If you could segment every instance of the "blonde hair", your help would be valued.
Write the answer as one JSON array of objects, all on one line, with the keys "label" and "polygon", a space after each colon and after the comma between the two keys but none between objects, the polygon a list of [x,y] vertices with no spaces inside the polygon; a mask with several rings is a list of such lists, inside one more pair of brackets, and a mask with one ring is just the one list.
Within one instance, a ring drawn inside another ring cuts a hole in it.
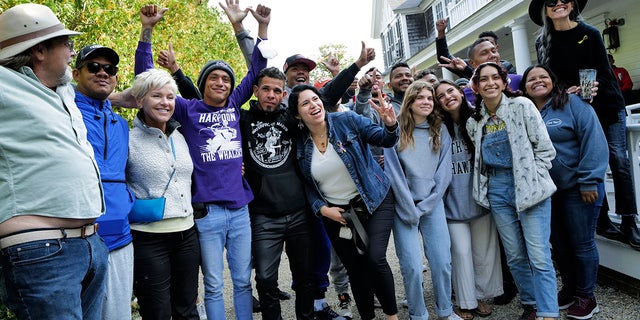
[{"label": "blonde hair", "polygon": [[150,69],[137,75],[134,80],[133,84],[131,88],[131,94],[137,99],[141,99],[151,90],[155,88],[161,88],[169,84],[174,94],[177,94],[178,90],[177,86],[175,81],[169,73],[163,70],[155,69]]},{"label": "blonde hair", "polygon": [[424,89],[428,89],[432,94],[434,101],[433,111],[427,117],[427,121],[428,121],[432,147],[435,152],[441,147],[440,131],[442,123],[442,117],[438,105],[435,100],[435,92],[431,84],[421,80],[413,82],[406,91],[402,105],[398,116],[398,120],[400,128],[400,145],[398,149],[400,151],[409,146],[414,147],[415,145],[413,134],[416,125],[413,112],[410,108],[415,101],[418,94]]}]

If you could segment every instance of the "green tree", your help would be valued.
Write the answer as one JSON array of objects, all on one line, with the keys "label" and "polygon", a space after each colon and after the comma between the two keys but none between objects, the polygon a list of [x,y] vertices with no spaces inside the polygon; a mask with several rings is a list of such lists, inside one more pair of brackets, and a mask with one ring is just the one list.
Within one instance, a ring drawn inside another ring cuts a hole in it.
[{"label": "green tree", "polygon": [[321,65],[321,61],[327,63],[332,54],[339,62],[340,70],[344,69],[351,65],[355,60],[352,56],[347,53],[347,49],[346,45],[342,44],[326,44],[328,45],[323,45],[318,48],[319,54],[319,59],[317,59],[318,67],[311,71],[309,77],[312,84],[316,81],[334,78],[331,74],[328,69]]},{"label": "green tree", "polygon": [[[207,1],[189,0],[163,0],[158,5],[170,8],[163,20],[154,28],[153,41],[154,52],[167,48],[169,43],[172,43],[177,59],[185,74],[196,77],[204,63],[211,59],[220,59],[228,62],[240,77],[246,74],[247,68],[231,27],[223,11],[216,7],[207,7]],[[67,28],[83,33],[73,39],[77,50],[88,44],[96,43],[113,48],[120,56],[119,84],[115,90],[121,90],[129,87],[133,81],[134,55],[141,28],[139,17],[139,10],[141,6],[148,4],[149,0],[111,0],[0,0],[0,12],[21,3],[32,2],[49,6]],[[119,113],[131,121],[137,111],[131,110],[119,110]]]}]

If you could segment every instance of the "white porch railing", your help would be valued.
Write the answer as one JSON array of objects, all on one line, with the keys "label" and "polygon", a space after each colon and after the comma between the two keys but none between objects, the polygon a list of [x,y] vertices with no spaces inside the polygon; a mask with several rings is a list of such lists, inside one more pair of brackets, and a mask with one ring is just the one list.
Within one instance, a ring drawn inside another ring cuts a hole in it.
[{"label": "white porch railing", "polygon": [[493,0],[460,0],[454,4],[450,4],[449,10],[449,28],[453,28],[457,24],[458,24],[466,19],[471,15],[479,10]]}]

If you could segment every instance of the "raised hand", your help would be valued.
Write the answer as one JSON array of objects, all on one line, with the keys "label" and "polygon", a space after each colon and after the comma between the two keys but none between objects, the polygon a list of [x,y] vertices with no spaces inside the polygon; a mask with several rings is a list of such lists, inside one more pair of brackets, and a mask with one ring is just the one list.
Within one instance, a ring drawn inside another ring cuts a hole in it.
[{"label": "raised hand", "polygon": [[355,62],[358,67],[361,68],[363,67],[375,59],[375,50],[372,48],[367,48],[363,40],[361,43],[362,45],[360,54],[359,58]]},{"label": "raised hand", "polygon": [[177,61],[172,47],[172,43],[169,43],[168,50],[159,50],[157,62],[160,66],[169,70],[172,74],[178,71],[180,68],[177,63]]},{"label": "raised hand", "polygon": [[153,28],[163,17],[165,12],[170,9],[166,8],[160,8],[156,5],[146,5],[140,8],[140,17],[143,28]]},{"label": "raised hand", "polygon": [[241,9],[239,5],[239,0],[226,0],[226,5],[221,2],[219,2],[220,7],[223,9],[229,20],[232,24],[241,23],[247,15],[250,9],[250,8]]},{"label": "raised hand", "polygon": [[440,60],[447,62],[438,64],[439,67],[443,67],[451,69],[463,71],[466,68],[467,64],[463,59],[455,57],[452,59],[449,58],[444,56],[440,56]]},{"label": "raised hand", "polygon": [[444,34],[445,31],[449,23],[449,18],[445,18],[447,19],[438,19],[436,22],[436,30],[440,33]]},{"label": "raised hand", "polygon": [[323,60],[319,62],[322,66],[326,68],[334,77],[340,72],[340,67],[338,59],[332,54],[334,53],[329,53],[329,54],[326,61]]},{"label": "raised hand", "polygon": [[393,127],[397,122],[395,111],[391,105],[385,101],[382,93],[378,87],[377,92],[377,99],[379,106],[375,103],[373,99],[369,99],[368,101],[371,107],[377,111],[380,116],[380,119],[384,122],[387,127]]},{"label": "raised hand", "polygon": [[361,89],[370,89],[374,86],[373,85],[376,80],[376,75],[377,69],[373,69],[372,73],[370,74],[366,74],[359,80],[358,85]]},{"label": "raised hand", "polygon": [[259,4],[255,10],[250,7],[248,8],[260,26],[261,25],[268,25],[270,22],[271,17],[270,12],[271,14],[271,8],[263,5]]}]

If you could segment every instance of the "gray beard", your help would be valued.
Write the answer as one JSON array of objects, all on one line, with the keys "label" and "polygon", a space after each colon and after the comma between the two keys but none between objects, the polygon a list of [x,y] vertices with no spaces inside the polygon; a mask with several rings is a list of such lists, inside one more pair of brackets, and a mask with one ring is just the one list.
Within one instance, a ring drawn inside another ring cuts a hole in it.
[{"label": "gray beard", "polygon": [[72,72],[70,67],[67,67],[64,74],[59,78],[59,85],[63,85],[68,83],[72,81],[73,79],[73,77]]}]

